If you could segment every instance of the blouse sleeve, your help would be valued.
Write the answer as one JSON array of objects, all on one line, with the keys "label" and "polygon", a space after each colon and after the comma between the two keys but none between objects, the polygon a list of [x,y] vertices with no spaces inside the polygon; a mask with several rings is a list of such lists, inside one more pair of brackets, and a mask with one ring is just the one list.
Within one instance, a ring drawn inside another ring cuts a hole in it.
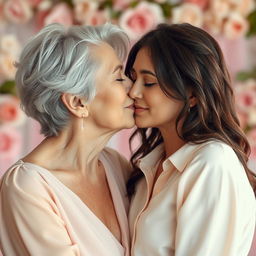
[{"label": "blouse sleeve", "polygon": [[34,255],[41,256],[49,255],[60,256],[80,256],[79,250],[77,245],[72,243],[65,227],[65,224],[58,211],[55,201],[54,194],[51,189],[39,174],[22,166],[18,166],[6,174],[1,182],[0,191],[0,244],[4,255],[15,256],[21,255],[24,256]]},{"label": "blouse sleeve", "polygon": [[[197,154],[187,167],[179,185],[177,197],[177,225],[175,245],[175,256],[182,256],[186,255],[195,256],[209,256],[213,255],[224,256],[247,255],[249,250],[255,225],[255,199],[253,193],[243,169],[235,154],[220,149],[219,152],[213,151],[203,155]],[[242,236],[245,241],[240,241]]]}]

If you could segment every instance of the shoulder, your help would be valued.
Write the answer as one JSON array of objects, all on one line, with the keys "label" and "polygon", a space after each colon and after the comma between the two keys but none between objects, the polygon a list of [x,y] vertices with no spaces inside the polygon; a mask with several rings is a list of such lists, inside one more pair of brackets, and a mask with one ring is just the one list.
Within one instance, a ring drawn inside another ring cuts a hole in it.
[{"label": "shoulder", "polygon": [[9,197],[31,195],[42,195],[43,193],[47,194],[46,184],[41,174],[37,171],[37,167],[31,164],[25,163],[21,161],[18,161],[6,171],[1,180],[0,187],[0,191],[2,195]]},{"label": "shoulder", "polygon": [[213,140],[198,145],[196,149],[193,154],[192,162],[196,161],[202,165],[216,166],[237,165],[241,165],[239,160],[236,154],[232,148],[228,145],[220,141]]},{"label": "shoulder", "polygon": [[190,179],[203,181],[205,179],[210,186],[211,182],[218,182],[222,183],[223,181],[228,182],[227,181],[236,183],[238,179],[246,180],[247,178],[244,168],[233,149],[228,145],[219,141],[213,140],[197,145],[193,145],[194,148],[189,160],[187,163],[182,175],[185,180],[190,180]]}]

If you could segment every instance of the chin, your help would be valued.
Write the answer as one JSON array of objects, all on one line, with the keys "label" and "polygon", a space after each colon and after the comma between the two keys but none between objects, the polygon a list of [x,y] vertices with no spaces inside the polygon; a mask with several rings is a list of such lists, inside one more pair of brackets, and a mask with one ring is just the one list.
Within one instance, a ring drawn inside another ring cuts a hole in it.
[{"label": "chin", "polygon": [[137,118],[135,118],[135,124],[137,127],[138,128],[148,128],[153,127],[153,123],[151,126],[149,122],[146,122],[146,120],[142,120]]},{"label": "chin", "polygon": [[[129,122],[127,122],[124,128],[129,129],[129,128],[133,128],[135,125],[135,121],[132,117],[131,121],[130,119]],[[128,120],[127,119],[127,121],[128,121]]]}]

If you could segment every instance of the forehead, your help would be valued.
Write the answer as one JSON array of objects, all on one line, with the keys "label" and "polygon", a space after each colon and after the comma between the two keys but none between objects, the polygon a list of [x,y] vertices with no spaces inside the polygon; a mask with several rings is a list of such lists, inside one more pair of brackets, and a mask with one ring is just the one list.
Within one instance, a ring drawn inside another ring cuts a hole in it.
[{"label": "forehead", "polygon": [[141,70],[142,69],[149,70],[153,71],[154,69],[153,63],[152,62],[150,53],[149,49],[144,47],[145,48],[140,49],[138,53],[137,54],[135,61],[133,65],[134,70],[137,71]]},{"label": "forehead", "polygon": [[116,54],[114,50],[109,44],[105,43],[101,43],[101,44],[92,46],[92,55],[98,62],[104,66],[109,66],[113,65],[117,62],[121,62],[120,61]]}]

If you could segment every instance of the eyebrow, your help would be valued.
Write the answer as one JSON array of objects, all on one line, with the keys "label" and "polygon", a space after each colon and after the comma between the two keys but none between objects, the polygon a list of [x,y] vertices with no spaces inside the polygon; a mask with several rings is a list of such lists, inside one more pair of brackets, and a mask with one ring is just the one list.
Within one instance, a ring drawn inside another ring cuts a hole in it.
[{"label": "eyebrow", "polygon": [[[148,74],[153,76],[156,77],[156,76],[152,71],[146,70],[143,69],[143,70],[138,71],[142,74]],[[131,69],[133,70],[131,71],[136,73],[135,69]]]},{"label": "eyebrow", "polygon": [[115,72],[120,69],[121,71],[123,69],[123,65],[118,65],[118,67],[117,65],[112,73],[116,73]]}]

